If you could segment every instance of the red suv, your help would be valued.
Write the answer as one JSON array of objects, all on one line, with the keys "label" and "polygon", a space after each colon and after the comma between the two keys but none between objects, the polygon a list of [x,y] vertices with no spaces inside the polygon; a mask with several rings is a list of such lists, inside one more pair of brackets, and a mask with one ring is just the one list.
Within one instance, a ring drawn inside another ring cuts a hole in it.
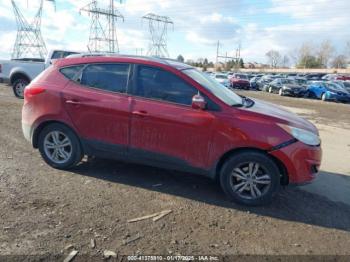
[{"label": "red suv", "polygon": [[244,74],[233,74],[231,78],[230,79],[230,87],[234,88],[245,89],[247,90],[250,89],[250,82],[248,76]]},{"label": "red suv", "polygon": [[98,56],[94,57],[81,57],[58,60],[25,88],[25,97],[22,114],[22,125],[24,136],[30,141],[34,148],[38,148],[43,158],[50,166],[60,169],[68,169],[76,165],[85,155],[116,159],[201,174],[219,180],[224,191],[231,200],[248,205],[260,205],[268,203],[282,185],[306,183],[312,180],[318,171],[321,159],[320,141],[317,130],[313,124],[281,108],[261,101],[239,96],[229,89],[225,88],[210,77],[185,64],[165,59],[119,56],[112,57]]}]

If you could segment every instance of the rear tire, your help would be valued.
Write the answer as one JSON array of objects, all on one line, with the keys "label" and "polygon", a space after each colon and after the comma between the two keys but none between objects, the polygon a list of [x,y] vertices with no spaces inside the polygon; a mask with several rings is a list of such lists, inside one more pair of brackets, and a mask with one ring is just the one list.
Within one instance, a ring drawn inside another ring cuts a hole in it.
[{"label": "rear tire", "polygon": [[268,90],[269,93],[273,93],[272,87],[270,86]]},{"label": "rear tire", "polygon": [[59,169],[69,169],[73,167],[79,163],[82,159],[83,155],[79,139],[71,129],[64,125],[59,123],[55,123],[47,126],[40,132],[38,141],[38,145],[41,155],[47,164],[54,168]]},{"label": "rear tire", "polygon": [[27,79],[22,78],[15,80],[15,82],[13,84],[13,89],[14,95],[18,98],[23,99],[24,97],[24,89],[29,83],[29,81]]},{"label": "rear tire", "polygon": [[250,206],[258,206],[265,205],[271,202],[273,198],[280,189],[280,173],[278,168],[274,161],[268,156],[263,153],[252,151],[244,151],[233,156],[226,161],[221,170],[220,175],[220,183],[223,190],[230,200],[239,204]]}]

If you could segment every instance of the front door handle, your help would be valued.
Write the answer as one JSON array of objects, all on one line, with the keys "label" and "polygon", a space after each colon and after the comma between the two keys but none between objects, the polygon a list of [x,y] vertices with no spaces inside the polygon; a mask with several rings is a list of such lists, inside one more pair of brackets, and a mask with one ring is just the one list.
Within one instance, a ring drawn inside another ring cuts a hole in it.
[{"label": "front door handle", "polygon": [[80,105],[81,103],[81,102],[74,100],[66,100],[66,103],[69,104],[76,105]]},{"label": "front door handle", "polygon": [[144,117],[148,115],[149,114],[145,111],[133,111],[132,114],[140,117]]}]

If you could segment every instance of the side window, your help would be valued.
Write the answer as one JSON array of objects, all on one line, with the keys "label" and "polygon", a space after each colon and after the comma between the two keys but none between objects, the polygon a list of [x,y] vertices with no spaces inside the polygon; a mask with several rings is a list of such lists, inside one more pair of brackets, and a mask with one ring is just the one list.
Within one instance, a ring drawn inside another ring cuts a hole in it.
[{"label": "side window", "polygon": [[76,75],[83,67],[83,65],[76,65],[78,66],[73,66],[67,67],[60,69],[60,72],[66,77],[71,80],[73,80],[73,79]]},{"label": "side window", "polygon": [[135,95],[154,99],[167,101],[179,104],[187,105],[191,105],[193,96],[198,93],[198,90],[187,83],[175,75],[171,73],[164,70],[152,67],[144,66],[137,66],[137,77]]},{"label": "side window", "polygon": [[95,88],[104,90],[109,91],[121,93],[126,93],[127,86],[129,73],[129,64],[93,64],[88,66],[83,70],[80,82],[80,84]]}]

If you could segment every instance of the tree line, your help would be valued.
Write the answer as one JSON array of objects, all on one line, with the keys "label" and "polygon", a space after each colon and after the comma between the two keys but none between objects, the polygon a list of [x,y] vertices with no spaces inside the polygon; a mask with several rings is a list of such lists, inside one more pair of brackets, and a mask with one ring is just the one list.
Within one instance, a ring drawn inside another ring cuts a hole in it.
[{"label": "tree line", "polygon": [[347,42],[344,49],[342,53],[337,53],[334,46],[330,40],[324,40],[321,44],[317,45],[307,42],[302,43],[300,47],[293,50],[289,52],[289,54],[282,55],[279,51],[272,49],[268,51],[265,55],[267,59],[269,66],[273,68],[285,67],[289,67],[291,63],[297,68],[338,68],[338,69],[347,67],[349,62],[350,54],[350,42]]},{"label": "tree line", "polygon": [[[182,62],[195,67],[200,67],[204,71],[208,70],[206,69],[208,68],[212,68],[215,66],[213,62],[208,60],[207,58],[198,58],[196,61],[189,59],[185,62],[185,58],[180,54],[177,58],[178,61]],[[224,71],[229,71],[235,68],[244,68],[244,63],[242,58],[241,57],[238,61],[236,60],[230,60],[220,66],[217,66],[217,70],[219,71],[226,70]]]}]

